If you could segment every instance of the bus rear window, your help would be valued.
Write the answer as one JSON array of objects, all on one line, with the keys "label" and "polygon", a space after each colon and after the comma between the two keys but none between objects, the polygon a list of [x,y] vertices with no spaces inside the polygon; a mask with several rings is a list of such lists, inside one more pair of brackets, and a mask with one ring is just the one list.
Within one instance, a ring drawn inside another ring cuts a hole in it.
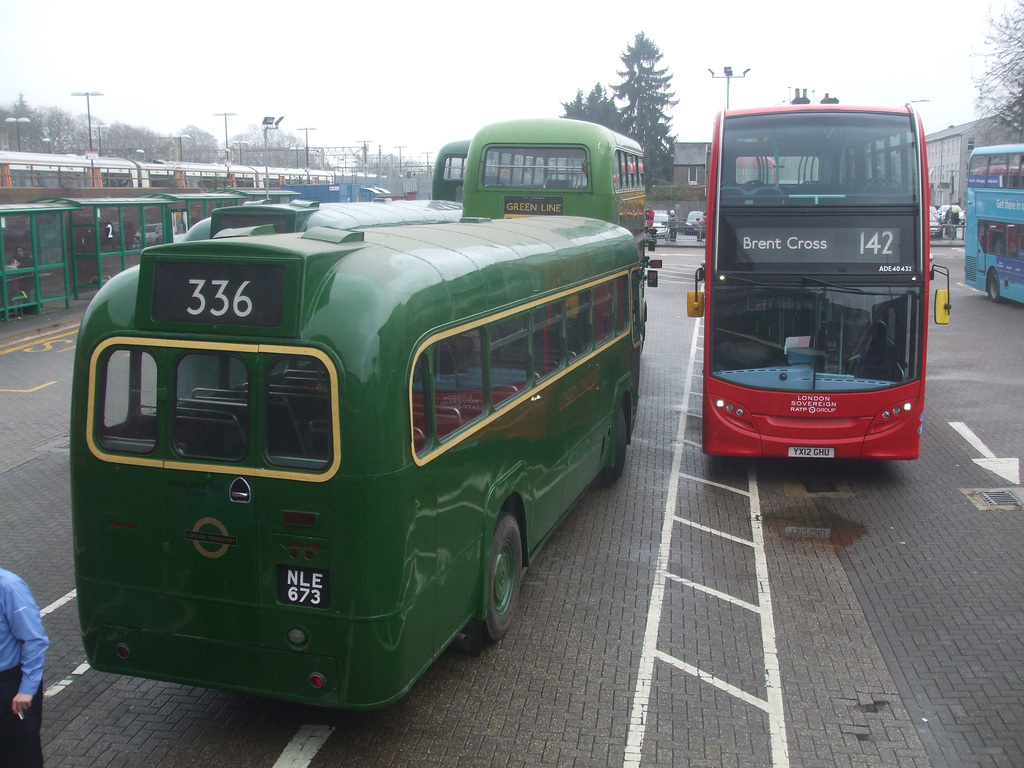
[{"label": "bus rear window", "polygon": [[249,387],[248,372],[244,363],[239,357],[228,353],[186,353],[178,360],[175,370],[175,404],[173,418],[173,440],[175,452],[186,458],[231,461],[240,461],[247,455],[249,438]]},{"label": "bus rear window", "polygon": [[101,393],[99,405],[97,438],[100,445],[107,451],[147,455],[155,449],[158,435],[157,403],[157,371],[155,361],[150,352],[137,348],[115,348],[106,357],[99,370],[99,389]]},{"label": "bus rear window", "polygon": [[486,188],[549,189],[584,189],[587,185],[586,151],[581,147],[491,147],[487,150],[484,163],[482,185]]},{"label": "bus rear window", "polygon": [[333,456],[331,422],[330,378],[326,366],[318,359],[298,356],[290,356],[277,359],[268,366],[265,378],[264,407],[264,449],[267,462],[272,465],[313,470],[323,469],[329,465]]}]

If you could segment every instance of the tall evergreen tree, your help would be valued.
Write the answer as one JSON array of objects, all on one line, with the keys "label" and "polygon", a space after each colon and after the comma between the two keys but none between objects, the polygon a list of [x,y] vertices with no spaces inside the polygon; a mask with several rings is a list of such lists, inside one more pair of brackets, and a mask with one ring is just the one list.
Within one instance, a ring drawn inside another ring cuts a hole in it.
[{"label": "tall evergreen tree", "polygon": [[986,40],[992,50],[987,54],[988,66],[983,76],[976,81],[979,91],[977,103],[980,113],[994,115],[1004,130],[1008,140],[1024,138],[1024,0],[1017,0],[1007,6],[1001,17],[991,17],[989,23],[990,27]]},{"label": "tall evergreen tree", "polygon": [[572,102],[563,103],[564,117],[592,122],[618,132],[623,132],[623,124],[622,115],[613,98],[606,94],[604,87],[598,82],[584,100],[582,89],[578,91],[576,97]]},{"label": "tall evergreen tree", "polygon": [[671,182],[673,174],[673,151],[674,139],[671,135],[671,121],[665,111],[679,103],[671,89],[672,76],[666,68],[657,68],[663,56],[660,49],[641,31],[620,58],[626,69],[617,73],[623,80],[618,86],[612,86],[615,99],[625,104],[622,110],[624,131],[640,143],[644,148],[648,185]]}]

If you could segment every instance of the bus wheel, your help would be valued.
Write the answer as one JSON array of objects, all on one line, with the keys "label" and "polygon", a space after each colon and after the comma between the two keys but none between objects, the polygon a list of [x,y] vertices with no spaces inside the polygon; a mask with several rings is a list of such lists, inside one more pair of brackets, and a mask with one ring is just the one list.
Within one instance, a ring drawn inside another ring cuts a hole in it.
[{"label": "bus wheel", "polygon": [[488,639],[492,642],[496,642],[504,636],[510,627],[517,602],[522,572],[522,545],[519,526],[514,515],[506,511],[502,511],[497,522],[491,546],[489,575],[487,589],[487,614],[484,628]]},{"label": "bus wheel", "polygon": [[997,302],[1000,300],[1000,288],[998,276],[996,272],[990,270],[988,274],[986,286],[987,290],[987,294],[990,300]]},{"label": "bus wheel", "polygon": [[626,417],[624,410],[620,407],[617,418],[614,439],[614,456],[613,465],[602,468],[600,478],[605,487],[610,487],[620,478],[623,473],[626,455],[627,437]]}]

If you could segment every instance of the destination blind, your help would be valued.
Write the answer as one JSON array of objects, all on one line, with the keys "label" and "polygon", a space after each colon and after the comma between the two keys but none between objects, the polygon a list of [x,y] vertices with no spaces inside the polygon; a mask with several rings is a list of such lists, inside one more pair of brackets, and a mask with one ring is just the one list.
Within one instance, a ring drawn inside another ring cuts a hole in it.
[{"label": "destination blind", "polygon": [[285,281],[285,266],[275,264],[255,264],[157,261],[154,267],[152,316],[154,321],[218,324],[257,327],[279,327],[283,316]]},{"label": "destination blind", "polygon": [[527,216],[550,215],[564,215],[564,202],[562,197],[516,196],[506,196],[504,200],[504,218],[513,218]]}]

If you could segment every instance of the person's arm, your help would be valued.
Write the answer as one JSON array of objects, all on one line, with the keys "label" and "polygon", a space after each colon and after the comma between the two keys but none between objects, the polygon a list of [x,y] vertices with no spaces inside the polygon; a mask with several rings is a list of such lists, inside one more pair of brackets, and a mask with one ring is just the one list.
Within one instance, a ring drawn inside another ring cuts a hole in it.
[{"label": "person's arm", "polygon": [[21,664],[22,677],[18,696],[27,696],[29,703],[41,685],[45,654],[49,644],[48,638],[42,624],[39,610],[27,587],[18,592],[17,606],[10,618],[10,629],[15,638],[22,642]]}]

